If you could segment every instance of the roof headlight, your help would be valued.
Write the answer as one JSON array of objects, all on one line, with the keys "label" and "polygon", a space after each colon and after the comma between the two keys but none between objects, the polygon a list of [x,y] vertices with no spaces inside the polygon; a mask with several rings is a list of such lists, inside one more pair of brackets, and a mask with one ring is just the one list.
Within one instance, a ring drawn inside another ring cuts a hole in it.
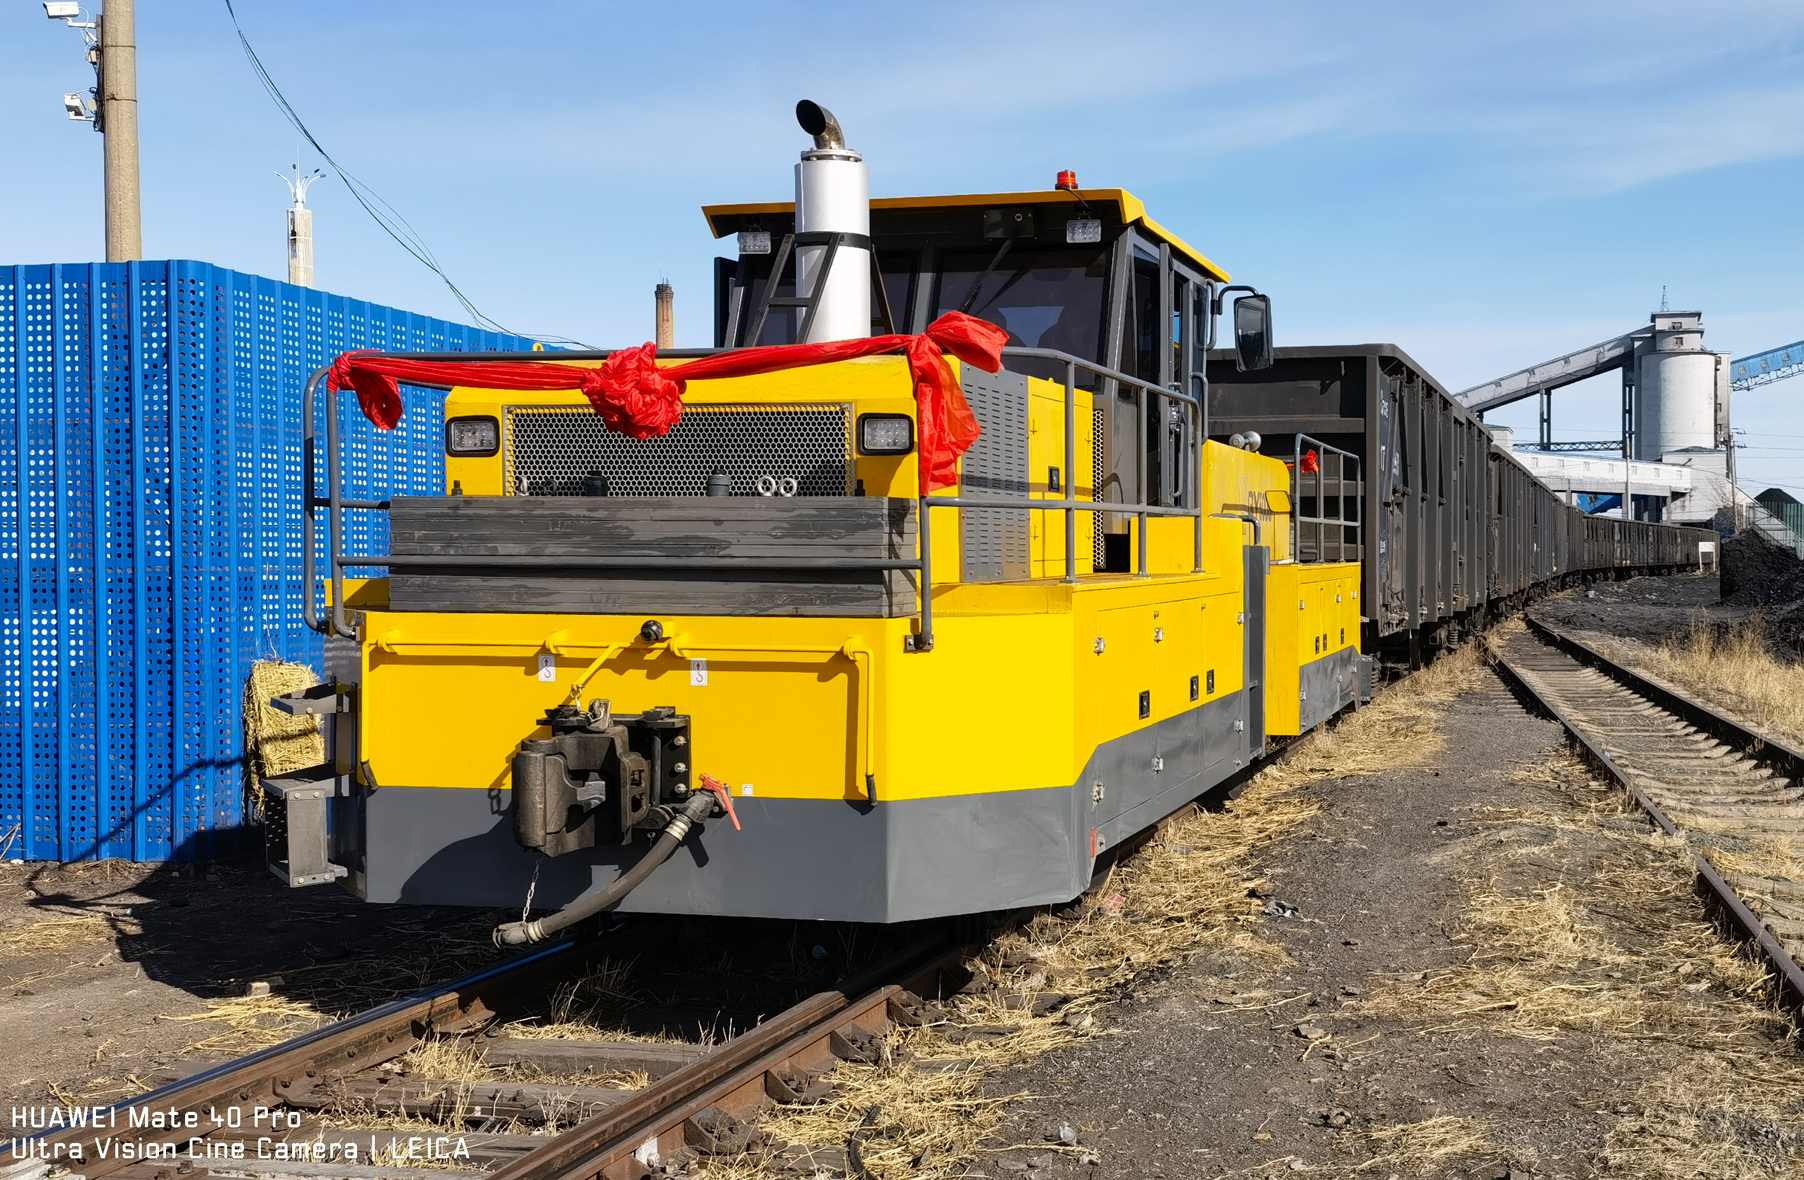
[{"label": "roof headlight", "polygon": [[858,421],[858,450],[863,455],[901,455],[910,452],[914,446],[914,424],[912,418],[904,414],[862,414]]}]

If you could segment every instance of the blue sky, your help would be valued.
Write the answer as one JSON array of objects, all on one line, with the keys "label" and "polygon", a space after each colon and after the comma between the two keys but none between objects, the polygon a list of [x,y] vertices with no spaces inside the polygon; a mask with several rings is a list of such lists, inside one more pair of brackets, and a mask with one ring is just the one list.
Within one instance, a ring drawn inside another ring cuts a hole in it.
[{"label": "blue sky", "polygon": [[[870,164],[874,195],[1043,188],[1068,167],[1088,186],[1130,188],[1165,225],[1274,298],[1279,344],[1396,341],[1455,390],[1643,323],[1661,301],[1706,312],[1707,346],[1738,355],[1804,338],[1804,3],[1791,2],[1424,4],[1320,3],[500,4],[241,0],[239,16],[267,66],[328,149],[404,214],[483,312],[515,329],[619,345],[651,335],[651,287],[666,275],[678,290],[679,343],[706,343],[712,241],[696,208],[703,202],[787,198],[801,137],[790,111],[806,95],[832,108]],[[272,173],[293,161],[298,139],[253,79],[220,1],[144,0],[138,14],[145,256],[194,258],[282,277],[284,191]],[[0,28],[0,262],[83,261],[101,254],[100,137],[63,117],[60,94],[91,85],[77,35],[23,0],[3,0]],[[439,281],[387,240],[334,180],[314,188],[318,286],[363,298],[461,319]],[[1804,485],[1804,378],[1738,396],[1744,483]],[[1616,385],[1568,390],[1555,405],[1556,437],[1601,439],[1617,432]],[[1534,432],[1532,402],[1491,416]]]}]

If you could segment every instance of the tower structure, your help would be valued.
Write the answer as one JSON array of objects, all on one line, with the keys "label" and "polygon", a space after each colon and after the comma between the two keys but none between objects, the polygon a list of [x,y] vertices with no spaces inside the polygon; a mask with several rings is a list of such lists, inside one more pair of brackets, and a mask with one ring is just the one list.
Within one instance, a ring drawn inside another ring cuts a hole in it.
[{"label": "tower structure", "polygon": [[310,288],[314,285],[312,213],[305,205],[306,194],[311,185],[324,175],[318,168],[305,175],[299,173],[298,159],[291,176],[277,175],[289,187],[292,203],[287,212],[287,235],[288,281],[293,285]]}]

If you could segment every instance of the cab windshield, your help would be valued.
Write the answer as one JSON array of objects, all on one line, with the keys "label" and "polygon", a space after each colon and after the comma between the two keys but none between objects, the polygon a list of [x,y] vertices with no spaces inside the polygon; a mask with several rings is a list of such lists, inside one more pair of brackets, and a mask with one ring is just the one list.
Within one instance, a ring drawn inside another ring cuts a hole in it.
[{"label": "cab windshield", "polygon": [[[1103,338],[1107,257],[1103,251],[1006,251],[999,258],[997,249],[943,255],[938,287],[936,315],[961,310],[1007,329],[1009,345],[1062,351],[1097,363]],[[1054,361],[1016,358],[1008,363],[1011,370],[1062,381],[1063,366]],[[1080,372],[1080,384],[1093,384]]]}]

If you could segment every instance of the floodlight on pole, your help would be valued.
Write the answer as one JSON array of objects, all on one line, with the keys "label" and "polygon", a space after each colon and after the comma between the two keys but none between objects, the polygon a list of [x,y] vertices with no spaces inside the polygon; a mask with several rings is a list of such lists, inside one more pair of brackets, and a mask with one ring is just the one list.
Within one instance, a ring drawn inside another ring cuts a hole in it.
[{"label": "floodlight on pole", "polygon": [[287,212],[288,280],[293,285],[311,288],[313,284],[313,245],[311,211],[305,207],[306,194],[311,185],[324,176],[323,170],[317,168],[304,176],[300,173],[297,159],[292,176],[275,173],[289,189],[293,204]]}]

